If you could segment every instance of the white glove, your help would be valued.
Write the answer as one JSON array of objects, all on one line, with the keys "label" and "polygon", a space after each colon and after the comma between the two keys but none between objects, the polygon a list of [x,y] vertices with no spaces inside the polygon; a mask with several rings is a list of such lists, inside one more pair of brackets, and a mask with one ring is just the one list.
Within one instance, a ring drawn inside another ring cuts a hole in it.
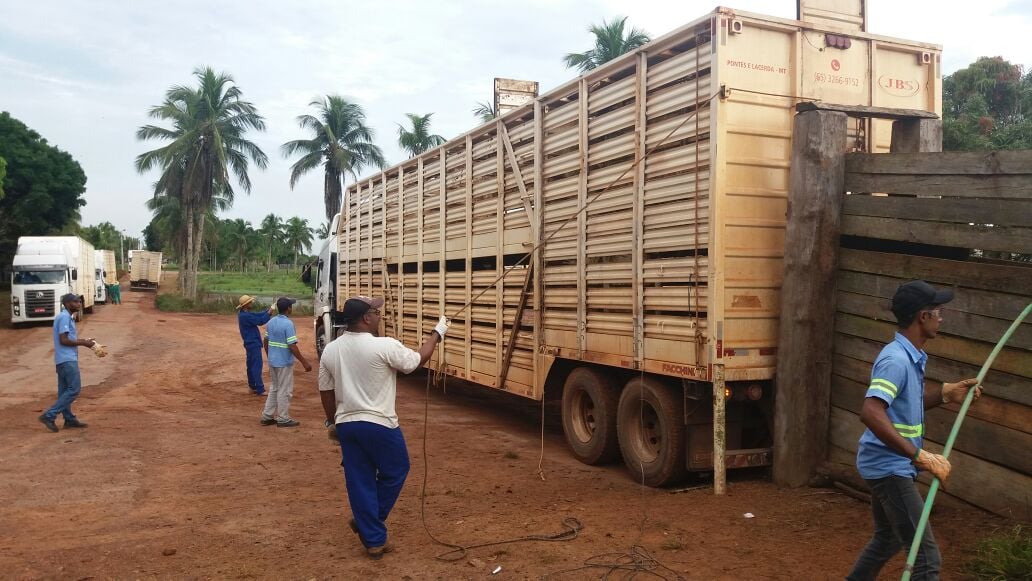
[{"label": "white glove", "polygon": [[436,332],[443,340],[451,324],[445,316],[441,316],[437,324],[432,331]]}]

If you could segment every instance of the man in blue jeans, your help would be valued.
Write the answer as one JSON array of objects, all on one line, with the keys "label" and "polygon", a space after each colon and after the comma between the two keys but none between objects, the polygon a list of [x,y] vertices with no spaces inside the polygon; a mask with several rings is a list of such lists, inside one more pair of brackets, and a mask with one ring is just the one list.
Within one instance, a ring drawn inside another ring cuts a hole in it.
[{"label": "man in blue jeans", "polygon": [[943,317],[943,305],[953,300],[953,291],[936,289],[924,281],[913,281],[899,286],[892,300],[891,309],[897,320],[898,331],[893,342],[885,346],[876,359],[859,418],[867,427],[858,444],[857,469],[870,487],[874,533],[848,577],[850,581],[874,580],[886,562],[901,550],[908,552],[913,541],[921,544],[912,573],[912,580],[938,580],[941,556],[929,526],[921,540],[914,539],[923,508],[923,501],[915,485],[918,470],[926,470],[945,483],[952,466],[943,456],[922,450],[925,410],[949,402],[962,403],[970,389],[974,386],[976,399],[982,392],[975,379],[926,387],[924,381],[925,366],[928,358],[923,348],[927,341],[936,337]]},{"label": "man in blue jeans", "polygon": [[242,295],[238,302],[238,326],[245,350],[246,356],[246,370],[248,386],[252,393],[256,395],[262,395],[266,392],[262,376],[263,366],[263,341],[258,327],[268,323],[273,313],[273,307],[259,313],[252,312],[253,305],[255,298],[248,295]]},{"label": "man in blue jeans", "polygon": [[418,351],[407,348],[395,338],[377,336],[381,321],[380,308],[385,301],[366,297],[357,297],[346,300],[341,316],[349,329],[325,348],[320,361],[319,388],[327,426],[335,425],[341,447],[346,488],[353,516],[349,525],[359,536],[369,558],[378,559],[394,549],[387,537],[386,521],[399,496],[409,470],[409,458],[395,408],[397,370],[408,374],[426,362],[448,330],[448,322],[443,316]]},{"label": "man in blue jeans", "polygon": [[60,431],[54,420],[59,413],[64,417],[64,428],[86,428],[87,424],[78,420],[71,410],[71,406],[81,391],[81,381],[78,363],[78,347],[93,347],[97,341],[91,338],[81,340],[77,338],[77,331],[73,316],[81,307],[79,296],[72,294],[66,294],[60,299],[64,308],[55,318],[53,326],[54,353],[58,382],[58,398],[54,405],[37,418],[52,432]]}]

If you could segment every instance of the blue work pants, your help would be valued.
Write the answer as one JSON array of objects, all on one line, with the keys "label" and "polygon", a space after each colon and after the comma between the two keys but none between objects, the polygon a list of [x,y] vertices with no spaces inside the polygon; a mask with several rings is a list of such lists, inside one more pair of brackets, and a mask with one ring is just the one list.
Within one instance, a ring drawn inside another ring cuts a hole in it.
[{"label": "blue work pants", "polygon": [[77,360],[62,363],[55,365],[58,379],[58,397],[54,405],[44,412],[44,416],[52,421],[56,418],[58,412],[62,414],[66,422],[77,419],[71,410],[72,404],[81,392],[81,378]]},{"label": "blue work pants", "polygon": [[341,447],[343,467],[348,498],[361,540],[366,547],[381,547],[387,542],[387,529],[385,523],[400,494],[410,468],[408,453],[403,435],[400,428],[393,429],[369,422],[355,421],[338,423],[336,429]]},{"label": "blue work pants", "polygon": [[265,392],[265,388],[262,376],[264,362],[262,353],[263,349],[262,344],[253,344],[245,343],[247,380],[249,388],[257,394],[261,394]]}]

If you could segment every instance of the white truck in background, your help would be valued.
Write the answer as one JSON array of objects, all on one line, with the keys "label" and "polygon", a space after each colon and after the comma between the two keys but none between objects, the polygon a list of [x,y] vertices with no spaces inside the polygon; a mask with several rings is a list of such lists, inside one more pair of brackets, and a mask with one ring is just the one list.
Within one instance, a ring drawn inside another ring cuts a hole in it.
[{"label": "white truck in background", "polygon": [[309,278],[303,281],[313,286],[313,299],[315,343],[320,357],[323,350],[339,333],[340,329],[336,328],[332,314],[338,307],[336,298],[337,288],[338,245],[337,234],[340,217],[338,212],[331,221],[329,237],[321,242],[317,262],[308,273]]},{"label": "white truck in background", "polygon": [[157,290],[160,283],[162,272],[162,253],[142,250],[131,250],[129,254],[130,266],[130,290]]},{"label": "white truck in background", "polygon": [[67,293],[78,295],[83,308],[77,316],[81,317],[83,313],[92,313],[96,295],[95,280],[95,254],[93,246],[88,242],[76,236],[49,236],[45,237],[20,237],[12,264],[11,293],[12,325],[43,321],[52,321],[61,310],[60,298]]},{"label": "white truck in background", "polygon": [[115,263],[115,254],[113,250],[95,250],[95,275],[96,291],[95,302],[98,304],[104,304],[108,301],[107,290],[107,285],[114,284],[117,279],[117,275]]}]

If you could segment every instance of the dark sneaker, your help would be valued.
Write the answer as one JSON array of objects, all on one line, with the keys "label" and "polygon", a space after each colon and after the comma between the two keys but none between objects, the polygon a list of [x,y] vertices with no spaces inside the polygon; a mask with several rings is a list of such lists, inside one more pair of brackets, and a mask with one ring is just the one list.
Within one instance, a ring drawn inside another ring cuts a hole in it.
[{"label": "dark sneaker", "polygon": [[73,419],[71,420],[66,420],[63,424],[65,428],[85,428],[89,425],[87,423],[79,421],[78,419]]},{"label": "dark sneaker", "polygon": [[267,426],[272,425],[277,423],[276,419],[262,417],[260,420],[260,424],[264,426]]},{"label": "dark sneaker", "polygon": [[388,542],[383,545],[378,547],[371,547],[367,548],[367,553],[370,558],[374,560],[380,560],[384,554],[388,553],[393,552],[394,548],[394,544]]},{"label": "dark sneaker", "polygon": [[48,418],[44,415],[42,415],[37,419],[46,426],[46,428],[52,432],[57,432],[60,430],[56,424],[53,419]]},{"label": "dark sneaker", "polygon": [[295,427],[300,425],[299,421],[292,419],[284,421],[277,421],[276,423],[277,427]]},{"label": "dark sneaker", "polygon": [[263,388],[262,390],[252,390],[252,393],[257,396],[263,396],[267,393],[266,392]]}]

